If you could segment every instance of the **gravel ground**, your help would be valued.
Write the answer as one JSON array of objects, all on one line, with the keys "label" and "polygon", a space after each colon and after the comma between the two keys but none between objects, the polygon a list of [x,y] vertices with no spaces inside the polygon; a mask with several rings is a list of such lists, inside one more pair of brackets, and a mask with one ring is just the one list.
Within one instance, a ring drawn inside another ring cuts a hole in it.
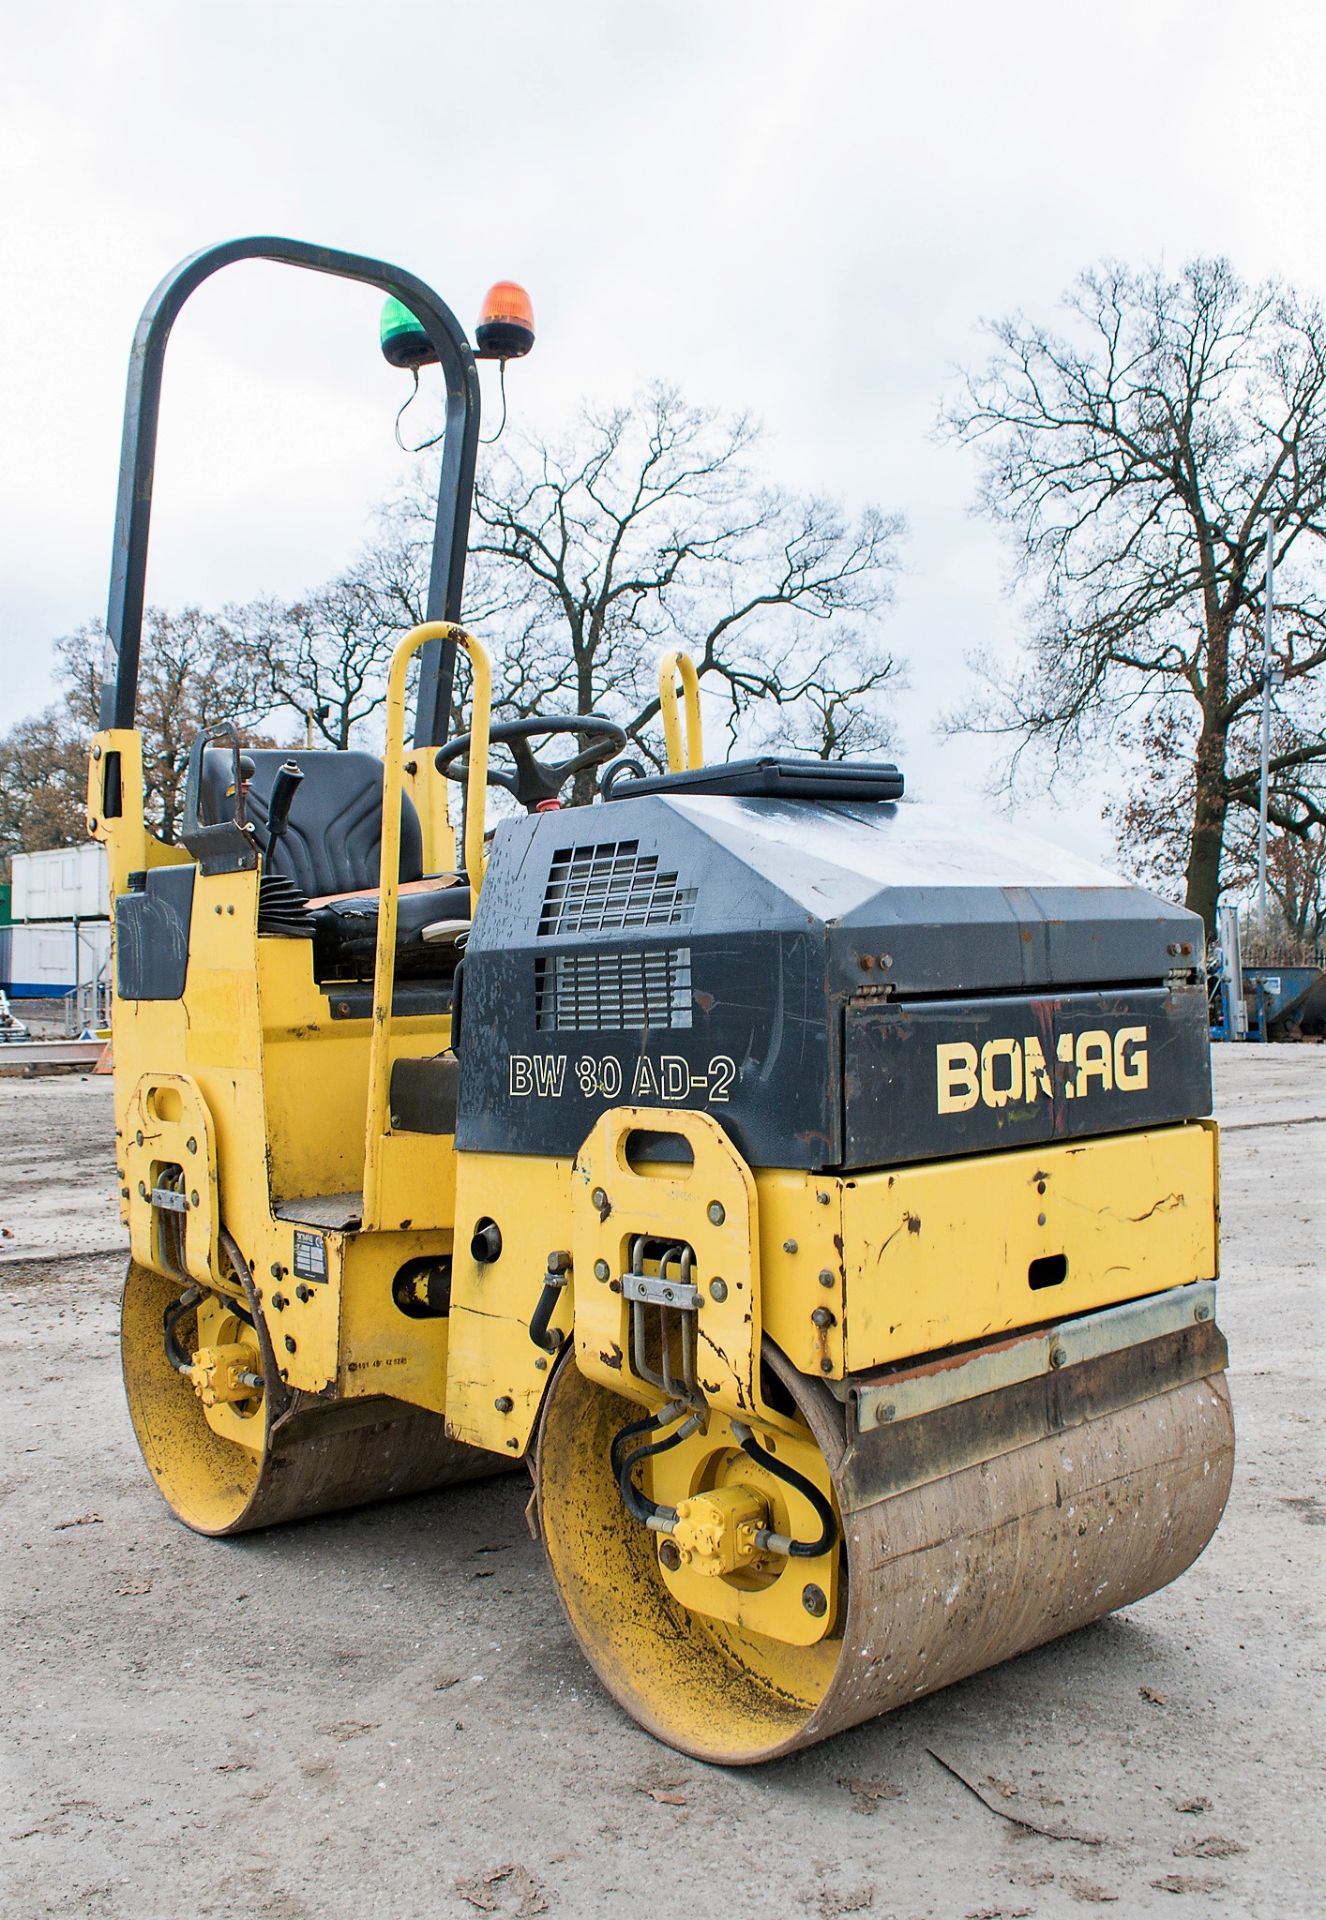
[{"label": "gravel ground", "polygon": [[123,1244],[113,1204],[109,1082],[84,1078],[0,1082],[0,1289],[6,1381],[0,1466],[5,1632],[0,1652],[0,1895],[7,1920],[47,1915],[452,1920],[477,1915],[790,1915],[957,1920],[1073,1915],[1111,1904],[1120,1915],[1308,1916],[1322,1913],[1323,1581],[1323,1247],[1326,1242],[1326,1047],[1220,1050],[1217,1105],[1224,1122],[1225,1324],[1240,1448],[1231,1506],[1211,1548],[1178,1584],[1109,1620],[791,1760],[751,1773],[704,1768],[657,1745],[605,1699],[572,1642],[521,1514],[527,1490],[518,1476],[217,1544],[172,1522],[143,1471],[122,1403],[116,1360],[116,1298]]}]

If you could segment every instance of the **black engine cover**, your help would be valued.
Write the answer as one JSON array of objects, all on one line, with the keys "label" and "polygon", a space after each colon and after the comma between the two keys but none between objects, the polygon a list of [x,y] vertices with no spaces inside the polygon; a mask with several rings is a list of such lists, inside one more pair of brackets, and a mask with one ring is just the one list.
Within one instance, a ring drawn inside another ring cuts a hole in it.
[{"label": "black engine cover", "polygon": [[718,1117],[750,1164],[811,1169],[879,1166],[1178,1121],[1210,1111],[1210,1080],[1200,922],[1192,915],[1001,823],[990,829],[914,802],[852,805],[658,793],[501,824],[468,945],[457,1146],[470,1150],[571,1156],[606,1105],[700,1107]]}]

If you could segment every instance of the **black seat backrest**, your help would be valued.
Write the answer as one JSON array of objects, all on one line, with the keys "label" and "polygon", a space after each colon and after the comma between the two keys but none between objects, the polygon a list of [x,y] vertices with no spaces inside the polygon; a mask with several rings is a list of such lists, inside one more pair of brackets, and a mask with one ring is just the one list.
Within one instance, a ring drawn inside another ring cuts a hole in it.
[{"label": "black seat backrest", "polygon": [[[379,886],[383,769],[376,756],[359,752],[245,749],[245,757],[254,767],[246,798],[247,817],[259,828],[259,840],[265,848],[268,799],[279,767],[289,760],[298,764],[305,775],[294,797],[285,833],[279,842],[270,869],[286,875],[311,899]],[[234,766],[229,749],[208,748],[203,755],[198,812],[200,826],[214,825],[234,817],[234,801],[229,794]],[[400,880],[408,881],[422,878],[422,836],[417,813],[409,796],[402,795]]]}]

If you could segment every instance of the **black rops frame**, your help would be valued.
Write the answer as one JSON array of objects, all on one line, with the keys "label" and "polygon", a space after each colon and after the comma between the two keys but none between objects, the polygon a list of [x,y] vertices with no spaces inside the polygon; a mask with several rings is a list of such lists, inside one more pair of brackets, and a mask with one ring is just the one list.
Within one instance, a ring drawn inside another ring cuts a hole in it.
[{"label": "black rops frame", "polygon": [[[138,322],[129,363],[107,624],[111,651],[101,689],[100,719],[102,728],[131,728],[134,724],[162,372],[169,333],[186,300],[213,272],[244,259],[268,260],[367,283],[400,300],[417,318],[441,364],[446,388],[445,435],[425,618],[459,622],[480,422],[480,393],[474,354],[455,316],[427,285],[404,270],[373,259],[277,237],[247,237],[204,249],[182,261],[155,289]],[[432,641],[422,649],[413,744],[421,747],[444,744],[448,735],[455,662],[455,644]]]}]

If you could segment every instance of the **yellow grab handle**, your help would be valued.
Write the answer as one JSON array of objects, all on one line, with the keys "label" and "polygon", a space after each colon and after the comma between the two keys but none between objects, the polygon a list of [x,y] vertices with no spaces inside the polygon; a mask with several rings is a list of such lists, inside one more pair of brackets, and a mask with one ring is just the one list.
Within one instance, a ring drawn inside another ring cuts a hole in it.
[{"label": "yellow grab handle", "polygon": [[472,670],[472,710],[466,791],[464,851],[472,902],[477,901],[484,874],[486,780],[491,712],[491,667],[486,648],[462,628],[444,622],[426,622],[412,629],[396,646],[388,677],[378,913],[368,1091],[364,1210],[365,1227],[376,1223],[382,1136],[389,1130],[390,1024],[394,987],[404,769],[407,671],[411,658],[426,642],[449,639],[468,654]]},{"label": "yellow grab handle", "polygon": [[[673,649],[664,654],[659,671],[659,688],[669,772],[698,768],[703,765],[702,727],[697,673],[692,659],[683,649]],[[684,742],[676,682],[679,673],[684,691],[686,724]]]},{"label": "yellow grab handle", "polygon": [[454,628],[451,635],[469,656],[472,674],[470,737],[466,791],[463,852],[472,894],[472,902],[476,902],[486,874],[485,844],[487,769],[490,740],[492,676],[490,658],[484,645],[462,629]]}]

